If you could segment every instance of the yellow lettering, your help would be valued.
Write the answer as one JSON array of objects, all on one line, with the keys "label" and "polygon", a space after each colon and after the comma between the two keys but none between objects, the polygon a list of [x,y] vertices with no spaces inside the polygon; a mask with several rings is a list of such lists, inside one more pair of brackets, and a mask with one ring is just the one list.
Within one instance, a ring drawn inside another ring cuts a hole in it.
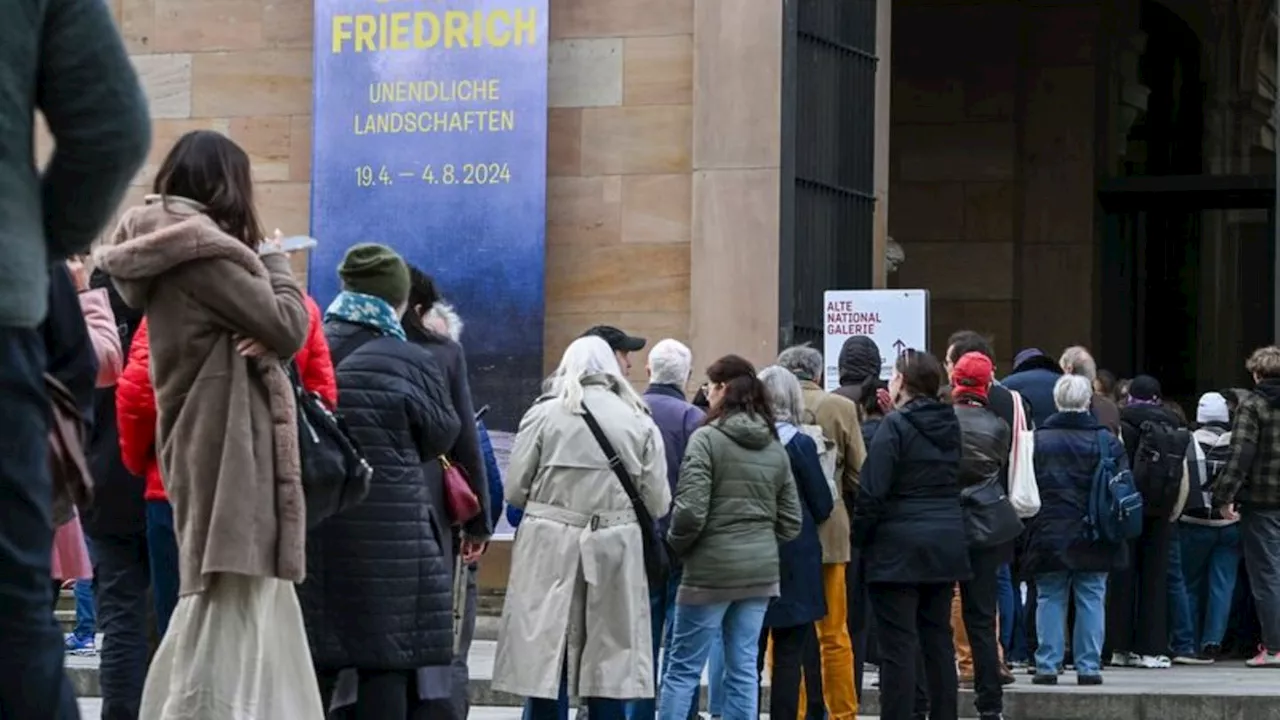
[{"label": "yellow lettering", "polygon": [[[532,45],[536,44],[536,23],[535,10],[531,8],[526,9],[516,9],[514,12],[515,18],[512,22],[514,29],[516,45]],[[524,15],[527,11],[527,17]]]},{"label": "yellow lettering", "polygon": [[468,48],[467,35],[467,25],[470,17],[463,11],[446,10],[444,24],[445,48],[453,47]]},{"label": "yellow lettering", "polygon": [[348,15],[338,15],[333,17],[332,26],[332,53],[337,54],[341,52],[344,41],[352,39],[351,29],[353,21],[352,16]]},{"label": "yellow lettering", "polygon": [[[490,12],[485,23],[485,29],[486,41],[489,46],[501,48],[507,46],[510,42],[512,33],[510,29],[511,21],[510,13],[503,9],[497,9]],[[498,23],[504,23],[509,26],[500,31],[498,27]]]},{"label": "yellow lettering", "polygon": [[[439,18],[435,13],[427,12],[415,12],[414,17],[414,26],[415,30],[414,45],[415,49],[428,49],[434,47],[439,41],[441,30]],[[424,34],[424,28],[429,28],[429,32]]]},{"label": "yellow lettering", "polygon": [[390,48],[393,50],[406,50],[410,49],[410,44],[408,39],[411,14],[407,12],[391,13],[390,19],[391,27]]},{"label": "yellow lettering", "polygon": [[388,15],[379,13],[378,16],[378,50],[387,50],[388,22]]},{"label": "yellow lettering", "polygon": [[482,47],[484,43],[484,12],[481,10],[474,10],[471,19],[472,41],[472,47]]},{"label": "yellow lettering", "polygon": [[357,15],[355,19],[355,52],[373,51],[376,50],[375,36],[377,32],[377,21],[373,15]]}]

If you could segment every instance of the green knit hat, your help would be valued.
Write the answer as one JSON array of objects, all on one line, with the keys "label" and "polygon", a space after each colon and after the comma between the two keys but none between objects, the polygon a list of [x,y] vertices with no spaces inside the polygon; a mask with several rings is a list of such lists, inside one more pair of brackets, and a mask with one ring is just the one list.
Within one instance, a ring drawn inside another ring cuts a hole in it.
[{"label": "green knit hat", "polygon": [[352,246],[346,253],[338,270],[344,290],[379,297],[394,306],[399,306],[407,301],[410,291],[410,276],[407,264],[399,254],[387,246],[373,243],[363,243]]}]

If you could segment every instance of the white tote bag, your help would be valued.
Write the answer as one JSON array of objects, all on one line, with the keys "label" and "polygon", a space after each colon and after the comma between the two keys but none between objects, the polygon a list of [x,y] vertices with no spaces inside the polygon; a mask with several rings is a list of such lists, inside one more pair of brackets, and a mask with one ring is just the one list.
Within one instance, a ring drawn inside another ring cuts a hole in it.
[{"label": "white tote bag", "polygon": [[1019,517],[1023,519],[1033,517],[1040,511],[1041,501],[1034,469],[1034,433],[1029,427],[1025,413],[1021,395],[1015,391],[1010,391],[1013,398],[1014,412],[1014,422],[1009,463],[1009,499]]}]

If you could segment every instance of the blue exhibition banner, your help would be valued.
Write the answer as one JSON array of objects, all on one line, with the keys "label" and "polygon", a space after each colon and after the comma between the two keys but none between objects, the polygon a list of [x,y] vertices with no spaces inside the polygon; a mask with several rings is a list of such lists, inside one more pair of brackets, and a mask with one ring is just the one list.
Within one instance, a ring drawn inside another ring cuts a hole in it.
[{"label": "blue exhibition banner", "polygon": [[463,337],[476,407],[490,406],[487,425],[513,431],[527,405],[536,397],[542,377],[545,266],[548,0],[316,0],[311,231],[319,242],[310,259],[310,290],[324,308],[340,290],[336,270],[347,248],[362,241],[387,244],[434,278],[437,286],[467,324]]}]

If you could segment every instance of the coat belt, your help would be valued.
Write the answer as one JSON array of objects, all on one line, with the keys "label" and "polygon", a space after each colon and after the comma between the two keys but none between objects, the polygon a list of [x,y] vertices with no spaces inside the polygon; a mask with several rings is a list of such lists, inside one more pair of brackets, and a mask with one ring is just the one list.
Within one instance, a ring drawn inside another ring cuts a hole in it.
[{"label": "coat belt", "polygon": [[537,517],[579,528],[589,528],[593,530],[623,525],[639,523],[634,509],[603,512],[589,514],[581,513],[557,506],[535,502],[529,502],[525,509],[525,516]]}]

